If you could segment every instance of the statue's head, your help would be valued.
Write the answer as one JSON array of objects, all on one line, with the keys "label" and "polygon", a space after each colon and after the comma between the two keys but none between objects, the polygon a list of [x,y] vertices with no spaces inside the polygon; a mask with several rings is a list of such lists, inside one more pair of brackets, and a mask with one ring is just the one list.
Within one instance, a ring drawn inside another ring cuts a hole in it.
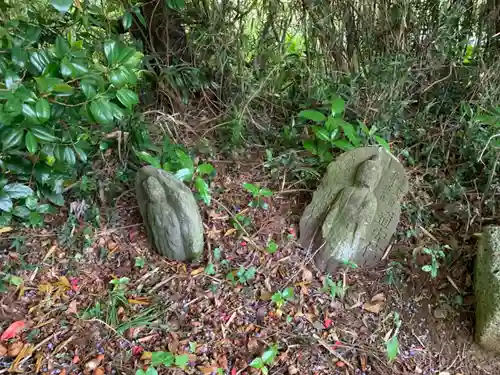
[{"label": "statue's head", "polygon": [[381,176],[381,168],[380,159],[378,155],[374,155],[369,159],[361,164],[358,168],[356,174],[355,181],[356,179],[356,184],[370,188],[372,191],[376,186]]}]

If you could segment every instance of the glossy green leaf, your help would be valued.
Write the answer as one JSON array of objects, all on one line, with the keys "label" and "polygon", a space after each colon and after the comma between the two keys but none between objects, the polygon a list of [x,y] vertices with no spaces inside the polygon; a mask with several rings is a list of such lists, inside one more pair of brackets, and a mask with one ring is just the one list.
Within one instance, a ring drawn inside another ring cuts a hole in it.
[{"label": "glossy green leaf", "polygon": [[31,129],[30,130],[37,139],[42,141],[51,143],[52,142],[58,142],[59,138],[54,135],[51,129],[47,128],[48,127],[37,126],[33,126],[29,128]]},{"label": "glossy green leaf", "polygon": [[119,88],[123,86],[127,83],[127,75],[122,66],[119,67],[110,72],[109,78],[110,82],[116,87]]},{"label": "glossy green leaf", "polygon": [[19,86],[21,79],[15,72],[8,70],[4,73],[5,84],[6,88],[11,90],[15,90]]},{"label": "glossy green leaf", "polygon": [[11,212],[13,207],[13,202],[11,198],[9,197],[4,193],[0,191],[0,211],[9,212]]},{"label": "glossy green leaf", "polygon": [[117,41],[112,40],[108,40],[104,42],[104,53],[107,60],[109,66],[113,65],[117,62],[119,55],[119,46]]},{"label": "glossy green leaf", "polygon": [[335,98],[332,102],[331,105],[332,116],[337,117],[339,116],[344,112],[345,108],[345,103],[343,99],[339,98]]},{"label": "glossy green leaf", "polygon": [[87,99],[93,99],[97,94],[97,90],[95,86],[93,85],[91,81],[86,80],[82,80],[80,83],[80,87],[84,94]]},{"label": "glossy green leaf", "polygon": [[322,113],[318,111],[314,110],[304,110],[299,113],[299,116],[308,120],[315,122],[322,122],[326,120],[326,116]]},{"label": "glossy green leaf", "polygon": [[283,298],[287,300],[293,299],[294,295],[294,289],[291,287],[289,287],[285,289],[282,294]]},{"label": "glossy green leaf", "polygon": [[108,125],[113,123],[113,114],[108,101],[104,99],[100,99],[93,101],[90,105],[90,109],[92,114],[96,120],[98,122],[103,125]]},{"label": "glossy green leaf", "polygon": [[148,153],[144,151],[141,151],[136,153],[137,157],[152,166],[156,168],[161,168],[160,159],[151,155]]},{"label": "glossy green leaf", "polygon": [[203,164],[198,165],[197,170],[198,173],[202,175],[211,175],[215,170],[215,169],[212,164],[205,163]]},{"label": "glossy green leaf", "polygon": [[14,117],[20,115],[22,112],[22,108],[23,104],[21,100],[14,96],[11,96],[9,100],[5,103],[3,110],[8,113],[12,116]]},{"label": "glossy green leaf", "polygon": [[53,86],[59,84],[63,84],[64,82],[62,79],[53,77],[35,77],[35,81],[37,82],[37,86],[38,90],[42,93],[52,92],[53,88]]},{"label": "glossy green leaf", "polygon": [[60,83],[56,84],[51,87],[51,91],[55,93],[60,96],[67,96],[72,94],[73,93],[73,89],[69,84],[65,83]]},{"label": "glossy green leaf", "polygon": [[260,188],[259,195],[261,196],[266,197],[270,197],[274,194],[273,193],[270,189],[266,188],[262,188],[261,190]]},{"label": "glossy green leaf", "polygon": [[6,150],[21,144],[24,134],[24,129],[21,129],[17,128],[19,129],[14,129],[8,130],[5,134],[3,139],[2,140],[2,145],[4,150]]},{"label": "glossy green leaf", "polygon": [[88,159],[87,154],[82,148],[75,146],[74,145],[74,150],[76,154],[80,160],[81,162],[86,163]]},{"label": "glossy green leaf", "polygon": [[160,365],[169,366],[173,364],[175,359],[174,355],[172,353],[168,352],[160,351],[156,351],[158,352],[152,352],[151,359],[151,364],[152,366],[156,366]]},{"label": "glossy green leaf", "polygon": [[30,214],[30,210],[27,208],[23,206],[15,206],[12,212],[13,215],[21,218],[24,219],[28,218]]},{"label": "glossy green leaf", "polygon": [[31,131],[27,131],[26,135],[25,136],[25,144],[26,148],[31,154],[35,153],[38,149],[38,142],[36,138]]},{"label": "glossy green leaf", "polygon": [[68,42],[67,39],[59,35],[56,39],[55,44],[55,53],[58,58],[62,58],[67,55],[70,51],[70,47]]},{"label": "glossy green leaf", "polygon": [[65,162],[66,163],[70,165],[75,165],[76,163],[76,157],[74,151],[71,147],[67,146],[65,147],[64,148],[63,155],[63,159]]},{"label": "glossy green leaf", "polygon": [[168,8],[178,10],[183,9],[185,6],[185,0],[165,0],[165,4],[167,7]]},{"label": "glossy green leaf", "polygon": [[26,102],[31,104],[36,102],[37,97],[35,93],[32,91],[28,89],[23,85],[20,85],[14,93],[15,97],[16,97],[23,102]]},{"label": "glossy green leaf", "polygon": [[141,26],[147,27],[147,24],[145,19],[143,15],[142,14],[141,9],[138,7],[134,7],[132,10],[136,15],[139,20],[139,22],[143,25]]},{"label": "glossy green leaf", "polygon": [[25,199],[25,206],[30,210],[35,210],[37,206],[38,202],[38,199],[34,196],[30,196]]},{"label": "glossy green leaf", "polygon": [[71,7],[73,3],[73,0],[50,0],[50,4],[57,10],[62,13],[66,13]]},{"label": "glossy green leaf", "polygon": [[8,184],[3,187],[3,192],[13,199],[18,199],[25,198],[29,196],[33,195],[33,190],[28,186],[23,184],[17,183],[11,183],[13,184]]},{"label": "glossy green leaf", "polygon": [[200,177],[197,177],[195,181],[195,186],[205,204],[210,205],[211,201],[211,196],[208,184]]},{"label": "glossy green leaf", "polygon": [[15,65],[21,69],[25,68],[27,62],[29,58],[29,56],[25,48],[24,48],[20,46],[16,46],[12,47],[12,56],[11,54],[12,61]]},{"label": "glossy green leaf", "polygon": [[72,76],[72,66],[67,57],[64,57],[61,62],[60,65],[60,71],[62,76],[66,78],[68,78]]},{"label": "glossy green leaf", "polygon": [[36,124],[39,123],[39,120],[37,116],[37,113],[34,107],[26,103],[22,105],[22,112],[26,119],[31,122]]},{"label": "glossy green leaf", "polygon": [[250,192],[253,196],[257,196],[259,192],[259,187],[250,183],[244,183],[243,186],[243,188]]},{"label": "glossy green leaf", "polygon": [[121,88],[116,94],[117,97],[120,102],[126,107],[130,109],[139,102],[137,95],[135,92],[129,89],[125,88]]},{"label": "glossy green leaf", "polygon": [[383,138],[379,136],[375,136],[375,139],[377,143],[383,147],[389,152],[390,152],[390,146],[388,142]]},{"label": "glossy green leaf", "polygon": [[274,241],[270,241],[267,246],[266,248],[266,252],[270,254],[274,254],[278,250],[278,246],[276,242]]},{"label": "glossy green leaf", "polygon": [[45,99],[41,98],[37,100],[35,107],[36,115],[40,123],[44,123],[48,121],[50,118],[50,105],[48,101]]},{"label": "glossy green leaf", "polygon": [[175,358],[175,365],[180,368],[183,369],[188,365],[189,361],[189,356],[188,354],[185,354],[181,355],[176,355]]},{"label": "glossy green leaf", "polygon": [[354,146],[358,146],[360,144],[360,140],[355,130],[353,125],[347,122],[343,121],[340,124],[346,137]]},{"label": "glossy green leaf", "polygon": [[397,358],[397,357],[399,353],[399,342],[397,336],[393,336],[393,337],[386,341],[386,347],[387,357],[389,361],[392,361]]},{"label": "glossy green leaf", "polygon": [[332,145],[344,151],[347,151],[355,148],[351,143],[347,141],[342,139],[339,139],[332,142]]},{"label": "glossy green leaf", "polygon": [[124,30],[127,30],[132,26],[133,18],[132,14],[129,12],[125,12],[122,18],[122,23]]},{"label": "glossy green leaf", "polygon": [[128,66],[129,62],[133,59],[137,52],[134,48],[130,47],[125,47],[121,48],[117,63],[122,64]]},{"label": "glossy green leaf", "polygon": [[40,213],[48,213],[50,210],[51,206],[48,204],[40,204],[36,209],[37,212]]},{"label": "glossy green leaf", "polygon": [[109,105],[112,112],[114,118],[118,120],[122,120],[127,116],[127,112],[126,109],[123,108],[112,102],[109,102]]},{"label": "glossy green leaf", "polygon": [[263,359],[260,357],[258,357],[251,361],[250,366],[254,368],[259,369],[263,368],[265,365]]},{"label": "glossy green leaf", "polygon": [[178,180],[183,181],[189,181],[192,179],[193,175],[193,170],[189,168],[182,168],[175,173],[175,176]]},{"label": "glossy green leaf", "polygon": [[324,128],[320,126],[313,126],[312,129],[316,136],[318,138],[324,141],[330,141],[330,135],[328,131]]},{"label": "glossy green leaf", "polygon": [[[275,359],[278,352],[277,344],[273,344],[263,353],[262,358],[264,364],[270,365]],[[287,288],[283,294],[284,295],[287,290],[291,289],[292,291],[292,298],[293,296],[293,288]]]}]

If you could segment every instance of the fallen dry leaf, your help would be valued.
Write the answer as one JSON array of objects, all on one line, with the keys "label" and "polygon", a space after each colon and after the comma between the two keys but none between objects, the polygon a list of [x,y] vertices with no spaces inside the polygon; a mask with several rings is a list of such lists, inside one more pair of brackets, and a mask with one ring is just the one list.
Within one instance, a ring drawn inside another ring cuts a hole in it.
[{"label": "fallen dry leaf", "polygon": [[235,228],[231,228],[225,232],[224,237],[230,236],[231,235],[237,231]]},{"label": "fallen dry leaf", "polygon": [[314,279],[313,274],[310,270],[305,267],[303,267],[302,270],[302,280],[305,281],[310,282]]},{"label": "fallen dry leaf", "polygon": [[23,321],[17,321],[11,324],[3,333],[0,338],[0,341],[4,341],[15,337],[25,326],[25,321],[21,320]]},{"label": "fallen dry leaf", "polygon": [[77,302],[78,301],[74,300],[68,305],[68,307],[66,311],[67,314],[77,314],[78,310],[77,309]]},{"label": "fallen dry leaf", "polygon": [[96,370],[95,368],[94,375],[105,375],[105,372],[103,368],[101,367],[98,367]]},{"label": "fallen dry leaf", "polygon": [[18,357],[16,356],[20,353],[24,346],[23,342],[19,341],[14,343],[13,343],[8,346],[8,354],[7,352],[8,357]]},{"label": "fallen dry leaf", "polygon": [[13,228],[11,227],[2,227],[4,228],[0,228],[0,234],[5,233],[12,231]]},{"label": "fallen dry leaf", "polygon": [[363,309],[370,312],[377,314],[381,312],[384,308],[386,299],[384,294],[383,293],[379,293],[373,297],[372,298],[370,302],[367,302],[363,304]]},{"label": "fallen dry leaf", "polygon": [[205,375],[209,375],[216,372],[218,368],[217,366],[197,366],[198,370],[204,374]]},{"label": "fallen dry leaf", "polygon": [[197,275],[203,272],[204,271],[204,267],[201,267],[196,269],[192,271],[191,271],[190,275],[193,276]]}]

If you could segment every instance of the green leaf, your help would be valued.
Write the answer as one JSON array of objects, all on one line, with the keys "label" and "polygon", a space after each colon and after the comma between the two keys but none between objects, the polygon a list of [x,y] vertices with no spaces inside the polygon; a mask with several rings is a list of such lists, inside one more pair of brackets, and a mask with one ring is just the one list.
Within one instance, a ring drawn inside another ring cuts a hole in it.
[{"label": "green leaf", "polygon": [[243,189],[244,188],[248,191],[254,196],[258,196],[259,192],[259,187],[256,186],[256,185],[249,183],[244,183],[243,185]]},{"label": "green leaf", "polygon": [[282,295],[284,299],[289,300],[293,298],[294,296],[294,289],[292,287],[288,287],[283,291]]},{"label": "green leaf", "polygon": [[256,357],[250,364],[250,366],[257,369],[262,369],[265,365],[263,359],[260,357]]},{"label": "green leaf", "polygon": [[49,212],[51,206],[48,204],[42,204],[38,206],[36,210],[39,213],[45,213]]},{"label": "green leaf", "polygon": [[89,100],[94,98],[97,94],[97,90],[96,88],[91,81],[87,80],[82,80],[80,83],[80,87],[86,98],[89,99]]},{"label": "green leaf", "polygon": [[195,181],[195,186],[205,204],[210,206],[211,200],[211,196],[208,184],[201,177],[197,177]]},{"label": "green leaf", "polygon": [[55,93],[60,96],[68,96],[72,94],[73,93],[73,89],[69,84],[65,83],[60,83],[56,84],[51,87],[51,91]]},{"label": "green leaf", "polygon": [[119,47],[117,42],[113,40],[108,40],[104,42],[104,53],[106,57],[109,66],[113,65],[117,62],[119,55]]},{"label": "green leaf", "polygon": [[7,134],[2,140],[3,149],[6,150],[13,147],[18,145],[22,142],[24,134],[24,129],[11,129]]},{"label": "green leaf", "polygon": [[176,355],[175,358],[175,365],[180,368],[183,369],[186,367],[189,362],[189,356],[188,354],[185,354],[181,355]]},{"label": "green leaf", "polygon": [[212,164],[210,164],[204,163],[206,164],[202,164],[198,165],[197,170],[197,172],[201,175],[211,175],[215,169]]},{"label": "green leaf", "polygon": [[141,152],[136,152],[137,157],[142,160],[154,167],[157,168],[161,168],[161,166],[160,159],[151,155],[148,153],[144,151],[139,151]]},{"label": "green leaf", "polygon": [[274,194],[273,193],[270,189],[266,188],[263,188],[259,190],[259,195],[265,197],[270,197]]},{"label": "green leaf", "polygon": [[161,364],[166,365],[164,366],[169,366],[173,364],[175,359],[173,354],[169,352],[159,351],[157,352],[152,352],[151,361],[151,365],[153,366],[157,366]]},{"label": "green leaf", "polygon": [[27,53],[26,49],[20,46],[15,46],[13,47],[12,48],[12,62],[21,69],[25,68],[27,62],[29,58],[28,51]]},{"label": "green leaf", "polygon": [[58,84],[63,84],[64,82],[63,80],[59,78],[49,77],[36,77],[34,78],[37,83],[38,90],[42,93],[52,92],[53,90],[53,86],[57,85]]},{"label": "green leaf", "polygon": [[33,123],[38,124],[39,122],[36,111],[33,107],[28,104],[24,103],[22,106],[22,112],[26,118],[28,120]]},{"label": "green leaf", "polygon": [[304,148],[308,151],[315,155],[318,153],[317,146],[314,140],[304,140],[303,143]]},{"label": "green leaf", "polygon": [[76,163],[76,157],[74,152],[72,148],[68,146],[67,145],[64,149],[63,154],[63,159],[67,164],[71,165],[75,165]]},{"label": "green leaf", "polygon": [[49,102],[45,99],[41,98],[37,100],[35,107],[36,115],[40,123],[44,123],[48,121],[50,117],[50,107]]},{"label": "green leaf", "polygon": [[3,108],[5,112],[7,112],[13,116],[17,116],[21,114],[22,112],[22,105],[23,105],[22,101],[18,98],[14,96],[11,96],[9,100],[5,103],[4,108]]},{"label": "green leaf", "polygon": [[332,101],[331,106],[332,115],[335,117],[337,117],[343,113],[345,109],[345,104],[344,100],[340,98],[337,98]]},{"label": "green leaf", "polygon": [[321,139],[321,140],[329,142],[330,140],[330,135],[328,131],[324,128],[319,126],[313,126],[312,129],[315,134],[317,138]]},{"label": "green leaf", "polygon": [[270,241],[267,246],[266,251],[266,252],[270,254],[274,254],[278,249],[278,246],[276,242],[272,241]]},{"label": "green leaf", "polygon": [[193,170],[189,168],[182,168],[175,173],[175,177],[181,181],[188,181],[192,180],[193,174]]},{"label": "green leaf", "polygon": [[389,152],[390,152],[390,146],[388,142],[386,140],[379,136],[375,136],[375,139],[378,144],[383,147]]},{"label": "green leaf", "polygon": [[13,203],[11,198],[10,198],[4,193],[0,192],[0,211],[10,212],[11,211],[13,207]]},{"label": "green leaf", "polygon": [[299,113],[299,116],[308,120],[310,120],[314,122],[322,122],[326,120],[326,116],[322,113],[318,111],[314,110],[304,110]]},{"label": "green leaf", "polygon": [[72,76],[73,69],[71,64],[67,58],[68,57],[64,57],[61,62],[60,65],[60,71],[62,76],[66,78],[68,78]]},{"label": "green leaf", "polygon": [[62,13],[66,13],[69,10],[73,3],[73,0],[50,0],[51,5],[57,10]]},{"label": "green leaf", "polygon": [[20,217],[20,218],[24,219],[28,218],[30,214],[30,210],[24,206],[16,206],[12,212],[14,216]]},{"label": "green leaf", "polygon": [[282,304],[284,299],[283,298],[282,294],[279,290],[278,292],[276,292],[272,295],[271,300],[277,304]]},{"label": "green leaf", "polygon": [[23,283],[23,279],[20,277],[12,275],[9,275],[7,281],[12,285],[18,287]]},{"label": "green leaf", "polygon": [[332,145],[344,151],[347,151],[355,148],[351,143],[347,141],[342,139],[337,139],[339,140],[331,141]]},{"label": "green leaf", "polygon": [[122,23],[124,30],[128,30],[131,27],[133,20],[132,14],[129,12],[125,12],[122,18]]},{"label": "green leaf", "polygon": [[52,142],[58,142],[59,138],[53,135],[51,129],[45,127],[39,126],[33,126],[29,128],[31,129],[30,130],[37,139],[42,141],[51,143]]},{"label": "green leaf", "polygon": [[353,145],[357,146],[360,144],[360,140],[356,133],[356,132],[352,124],[342,121],[341,124],[342,130],[343,128],[344,133],[347,138]]},{"label": "green leaf", "polygon": [[213,263],[209,263],[205,268],[204,271],[207,275],[215,275],[216,273],[215,267]]},{"label": "green leaf", "polygon": [[185,0],[165,0],[165,4],[167,7],[168,8],[178,10],[183,9],[185,6]]},{"label": "green leaf", "polygon": [[267,367],[268,366],[265,366],[261,368],[262,374],[264,375],[268,375],[269,371]]},{"label": "green leaf", "polygon": [[31,131],[27,131],[26,135],[25,136],[25,145],[28,152],[32,154],[36,152],[38,148],[38,142],[36,138]]},{"label": "green leaf", "polygon": [[262,356],[262,361],[263,359],[264,364],[271,365],[274,360],[278,352],[278,349],[276,344],[272,345],[271,345],[269,349],[264,352]]},{"label": "green leaf", "polygon": [[108,101],[104,99],[100,99],[93,101],[90,105],[90,109],[92,114],[96,120],[98,122],[103,125],[109,125],[113,123],[113,114]]},{"label": "green leaf", "polygon": [[74,150],[76,154],[80,160],[81,162],[86,163],[88,159],[87,154],[82,148],[75,146],[73,146]]},{"label": "green leaf", "polygon": [[393,361],[397,356],[399,352],[399,344],[397,336],[393,336],[393,337],[386,341],[386,347],[387,357],[389,361]]},{"label": "green leaf", "polygon": [[8,184],[3,187],[3,192],[9,196],[10,198],[15,199],[25,198],[30,196],[33,195],[33,190],[29,187],[25,185],[18,183],[11,183],[13,184]]},{"label": "green leaf", "polygon": [[39,226],[41,226],[43,223],[43,219],[41,214],[37,212],[30,212],[29,217],[29,224],[34,227]]},{"label": "green leaf", "polygon": [[58,35],[55,42],[55,53],[58,58],[63,58],[64,56],[70,52],[70,47],[68,42],[67,39],[59,35]]},{"label": "green leaf", "polygon": [[147,24],[145,19],[141,12],[140,8],[139,7],[135,7],[132,9],[138,18],[141,24],[145,27],[147,27]]},{"label": "green leaf", "polygon": [[158,374],[157,370],[153,367],[149,366],[151,367],[148,367],[145,373],[145,375],[158,375]]},{"label": "green leaf", "polygon": [[425,272],[432,272],[433,269],[431,265],[424,265],[423,267],[422,265],[422,270]]},{"label": "green leaf", "polygon": [[121,49],[120,54],[118,58],[118,63],[128,67],[135,68],[141,60],[143,56],[142,54],[131,47],[125,47]]},{"label": "green leaf", "polygon": [[19,86],[21,79],[15,72],[8,70],[4,73],[4,75],[6,88],[10,90],[14,90]]},{"label": "green leaf", "polygon": [[117,91],[116,95],[118,99],[123,105],[129,109],[131,109],[134,105],[138,104],[139,101],[136,93],[129,89],[125,88],[121,88],[121,89]]}]

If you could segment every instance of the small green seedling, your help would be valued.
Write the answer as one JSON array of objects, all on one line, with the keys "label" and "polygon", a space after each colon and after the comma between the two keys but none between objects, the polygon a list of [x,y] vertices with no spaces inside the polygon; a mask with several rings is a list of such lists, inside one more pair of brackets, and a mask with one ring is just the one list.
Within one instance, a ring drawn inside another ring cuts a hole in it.
[{"label": "small green seedling", "polygon": [[278,250],[278,246],[276,242],[272,240],[270,241],[269,241],[265,250],[268,254],[273,254]]},{"label": "small green seedling", "polygon": [[250,366],[259,370],[263,375],[267,375],[269,371],[268,366],[272,365],[278,353],[278,349],[277,344],[273,344],[264,352],[262,356],[255,358],[250,364]]},{"label": "small green seedling", "polygon": [[399,343],[397,335],[398,335],[402,323],[401,321],[399,313],[395,312],[394,313],[394,325],[395,327],[391,336],[387,341],[386,339],[386,349],[387,357],[389,361],[393,361],[397,356],[399,353]]},{"label": "small green seedling", "polygon": [[[426,265],[422,266],[422,271],[430,273],[432,279],[436,278],[438,274],[438,272],[440,265],[439,261],[445,258],[446,256],[444,252],[444,251],[439,248],[433,249],[435,248],[424,248],[423,253],[431,256],[431,263]],[[445,246],[443,247],[449,249],[449,246]]]},{"label": "small green seedling", "polygon": [[265,198],[270,198],[273,194],[271,190],[267,188],[260,188],[259,186],[249,183],[243,183],[243,187],[252,194],[253,200],[249,204],[250,207],[255,208],[261,208],[267,210],[269,206],[265,201]]},{"label": "small green seedling", "polygon": [[145,258],[143,257],[136,257],[135,260],[135,267],[139,268],[143,268],[145,264]]},{"label": "small green seedling", "polygon": [[251,227],[252,223],[251,219],[247,216],[242,214],[236,214],[234,218],[234,219],[231,220],[234,228],[239,231],[243,231],[246,228]]},{"label": "small green seedling", "polygon": [[227,274],[226,279],[230,281],[234,286],[238,284],[238,283],[242,284],[246,284],[255,277],[256,271],[256,267],[251,267],[247,269],[245,267],[241,266],[240,267],[237,271],[232,271]]},{"label": "small green seedling", "polygon": [[323,282],[323,286],[321,290],[324,292],[329,293],[332,298],[336,298],[338,296],[342,301],[344,298],[348,287],[344,284],[342,280],[336,281],[338,282],[333,281],[330,275],[327,275],[324,280]]},{"label": "small green seedling", "polygon": [[293,300],[294,296],[294,290],[292,287],[288,287],[282,291],[277,291],[277,292],[273,294],[272,299],[278,309],[282,307],[287,301],[289,301]]},{"label": "small green seedling", "polygon": [[162,365],[168,367],[174,366],[181,369],[185,369],[189,362],[189,354],[175,355],[170,352],[158,351],[156,352],[152,352],[151,357],[151,364],[146,370],[140,369],[136,371],[135,375],[157,375],[158,373],[155,367]]}]

